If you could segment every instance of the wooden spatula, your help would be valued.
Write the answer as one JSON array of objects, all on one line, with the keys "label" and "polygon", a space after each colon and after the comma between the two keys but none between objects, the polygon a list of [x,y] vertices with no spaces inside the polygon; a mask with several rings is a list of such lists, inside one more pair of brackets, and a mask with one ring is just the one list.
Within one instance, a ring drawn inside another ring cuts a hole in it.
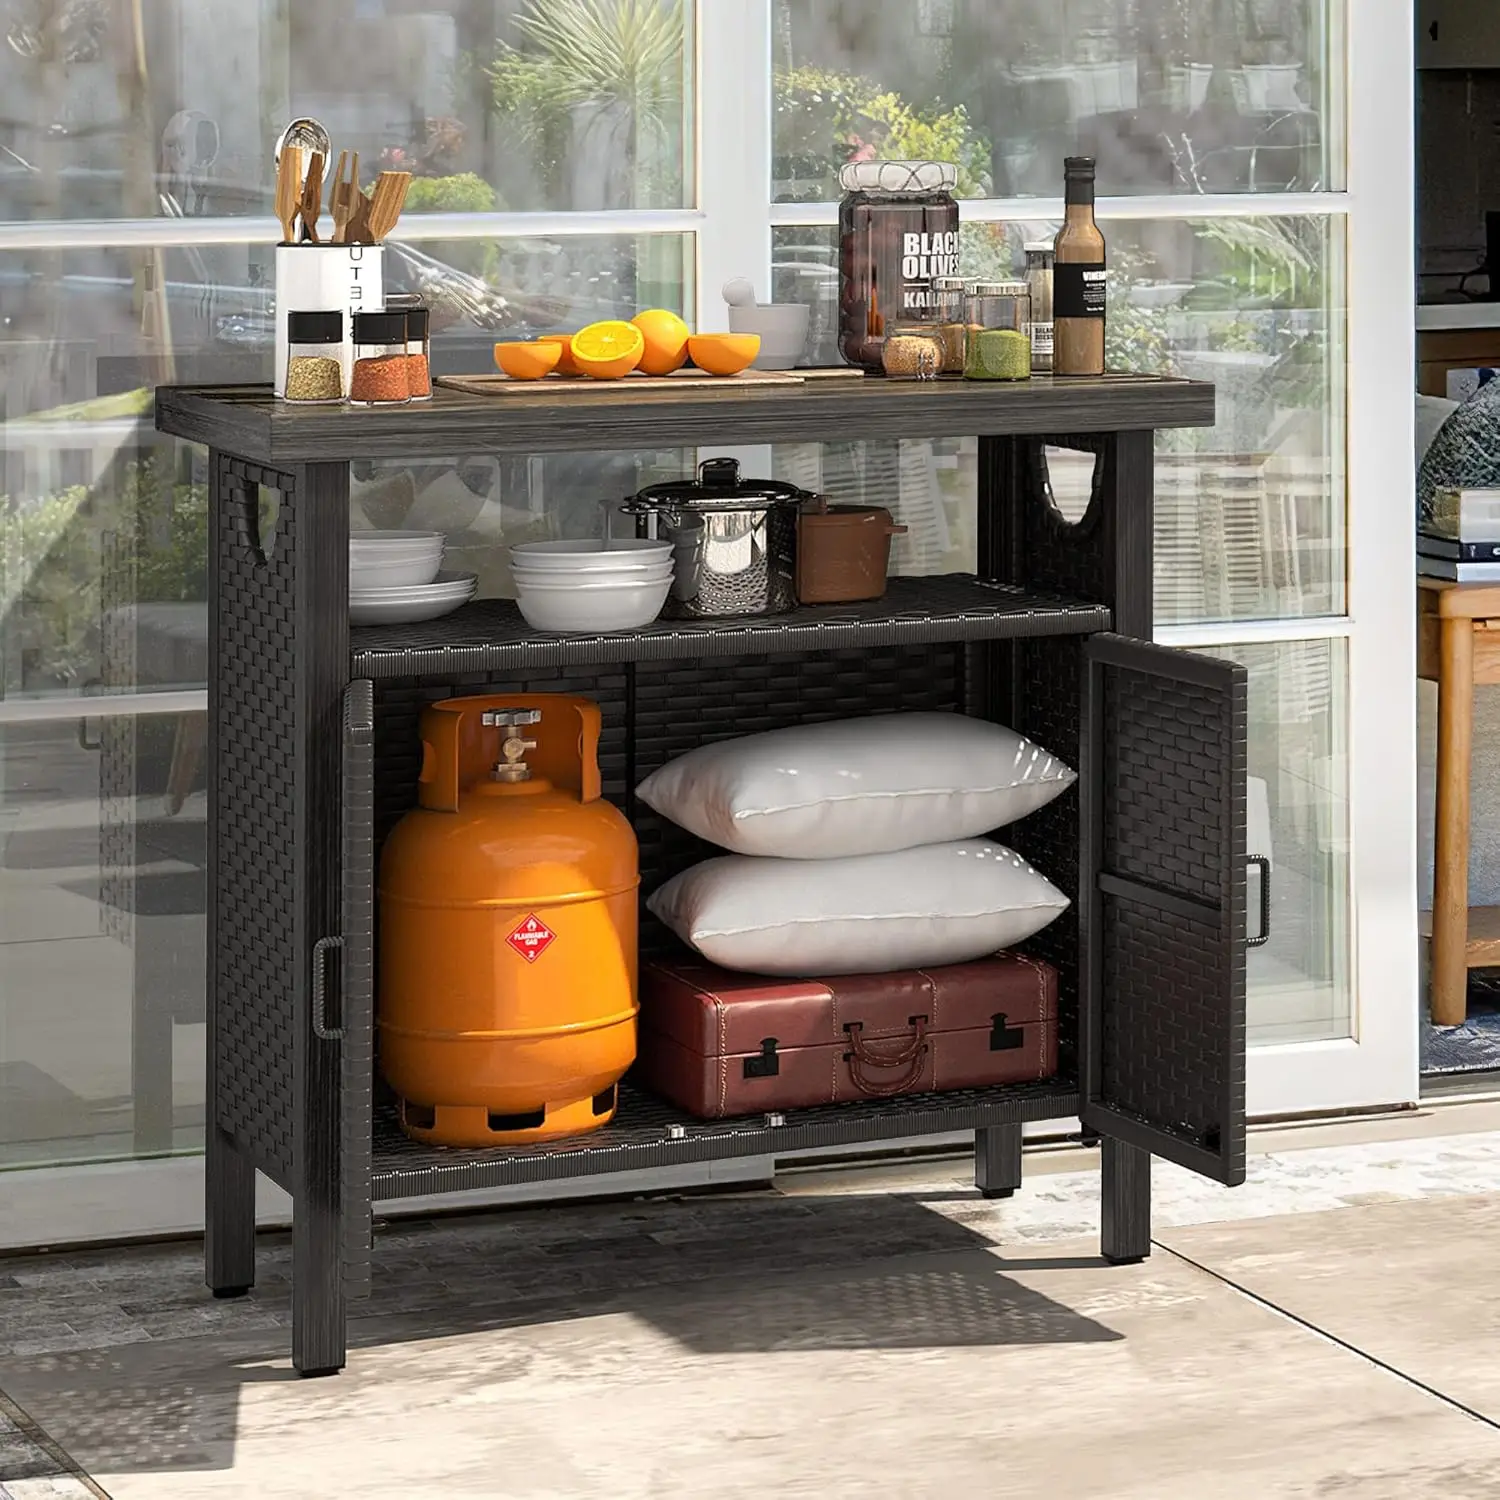
[{"label": "wooden spatula", "polygon": [[300,148],[290,146],[283,149],[278,165],[275,202],[276,214],[282,226],[284,243],[295,244],[295,227],[302,184],[302,153]]},{"label": "wooden spatula", "polygon": [[346,177],[348,151],[341,151],[329,195],[329,206],[334,225],[332,243],[344,243],[349,220],[354,208],[352,186]]},{"label": "wooden spatula", "polygon": [[300,207],[304,237],[313,244],[320,243],[316,225],[321,208],[324,167],[324,156],[319,152],[313,152],[302,193]]},{"label": "wooden spatula", "polygon": [[375,184],[369,215],[369,227],[372,240],[377,243],[383,242],[394,228],[404,203],[412,174],[399,172],[381,172]]}]

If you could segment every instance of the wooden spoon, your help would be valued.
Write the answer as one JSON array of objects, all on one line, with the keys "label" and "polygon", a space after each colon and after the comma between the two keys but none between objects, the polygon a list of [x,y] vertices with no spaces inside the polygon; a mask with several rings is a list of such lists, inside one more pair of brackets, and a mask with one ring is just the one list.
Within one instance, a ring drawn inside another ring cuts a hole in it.
[{"label": "wooden spoon", "polygon": [[324,160],[322,153],[316,152],[312,155],[301,197],[301,213],[304,237],[312,243],[320,243],[316,226],[321,209]]},{"label": "wooden spoon", "polygon": [[302,153],[300,147],[290,146],[283,150],[277,170],[275,206],[277,216],[282,226],[284,243],[295,244],[295,227],[302,184]]},{"label": "wooden spoon", "polygon": [[396,172],[382,172],[376,180],[369,215],[369,228],[373,242],[380,243],[386,239],[397,221],[404,201],[411,174]]},{"label": "wooden spoon", "polygon": [[346,179],[346,174],[348,155],[347,151],[341,151],[335,175],[330,188],[329,201],[330,212],[334,222],[333,243],[345,243],[347,226],[354,207],[350,185]]}]

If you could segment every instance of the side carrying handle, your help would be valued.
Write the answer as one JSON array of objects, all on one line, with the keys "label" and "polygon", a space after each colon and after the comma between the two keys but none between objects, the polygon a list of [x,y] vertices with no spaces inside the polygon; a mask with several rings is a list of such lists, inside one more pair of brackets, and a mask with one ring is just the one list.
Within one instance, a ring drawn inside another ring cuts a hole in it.
[{"label": "side carrying handle", "polygon": [[330,1042],[342,1042],[345,1037],[345,1028],[328,1026],[326,1009],[327,1001],[327,954],[344,949],[344,939],[340,935],[320,938],[314,945],[312,955],[311,1016],[314,1033],[319,1039]]},{"label": "side carrying handle", "polygon": [[1249,856],[1247,866],[1259,868],[1260,874],[1259,929],[1257,936],[1246,939],[1246,947],[1251,948],[1264,946],[1269,940],[1271,933],[1271,860],[1264,856]]},{"label": "side carrying handle", "polygon": [[[888,1097],[909,1089],[921,1075],[930,1046],[926,1040],[927,1016],[911,1018],[909,1036],[899,1039],[900,1045],[890,1051],[876,1050],[864,1040],[861,1022],[846,1023],[844,1029],[849,1038],[851,1051],[845,1054],[853,1082],[865,1094],[875,1097]],[[878,1081],[869,1077],[865,1069],[904,1069],[899,1076]]]}]

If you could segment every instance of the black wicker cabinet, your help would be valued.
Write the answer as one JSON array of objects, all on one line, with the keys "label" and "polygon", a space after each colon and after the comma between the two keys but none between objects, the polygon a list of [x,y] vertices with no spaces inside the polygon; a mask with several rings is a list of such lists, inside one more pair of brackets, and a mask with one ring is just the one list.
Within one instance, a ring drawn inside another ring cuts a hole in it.
[{"label": "black wicker cabinet", "polygon": [[[164,388],[157,393],[157,426],[211,449],[209,1047],[206,1280],[222,1296],[253,1284],[253,1172],[262,1170],[294,1198],[294,1364],[306,1375],[343,1366],[347,1300],[368,1291],[373,1204],[382,1200],[975,1129],[977,1187],[995,1197],[1019,1185],[1023,1122],[1075,1116],[1102,1139],[1103,1253],[1115,1262],[1149,1253],[1152,1154],[1232,1185],[1245,1174],[1246,690],[1241,667],[1151,645],[1153,429],[1212,424],[1212,386],[1121,376],[1002,385],[837,381],[621,403],[611,394],[501,401],[440,390],[432,404],[393,409],[289,408],[258,387]],[[1054,1081],[701,1124],[626,1084],[616,1121],[591,1136],[510,1150],[433,1150],[406,1140],[380,1102],[374,1071],[373,877],[380,839],[414,798],[417,717],[425,701],[490,688],[584,692],[605,709],[604,785],[637,826],[646,892],[706,851],[634,802],[633,787],[648,771],[703,740],[816,719],[923,706],[1006,721],[1080,767],[1078,787],[1004,835],[1076,900],[1031,946],[1061,970],[1061,1070]],[[434,624],[350,630],[347,604],[350,459],[888,438],[980,435],[980,576],[894,580],[880,604],[807,609],[773,620],[658,623],[643,631],[592,638],[535,636],[508,603],[481,602]],[[1088,512],[1072,525],[1052,505],[1044,461],[1048,444],[1096,455]]]}]

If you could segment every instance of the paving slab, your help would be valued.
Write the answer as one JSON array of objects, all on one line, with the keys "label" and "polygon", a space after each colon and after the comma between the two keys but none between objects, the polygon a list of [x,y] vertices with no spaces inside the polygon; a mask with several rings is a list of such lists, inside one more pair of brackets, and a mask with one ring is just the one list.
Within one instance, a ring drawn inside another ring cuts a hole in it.
[{"label": "paving slab", "polygon": [[1495,1272],[1500,1246],[1500,1193],[1466,1198],[1373,1204],[1366,1207],[1285,1217],[1271,1224],[1223,1224],[1161,1229],[1160,1242],[1263,1299],[1500,1424],[1500,1281]]},{"label": "paving slab", "polygon": [[[1086,1240],[1003,1252],[932,1214],[935,1250],[882,1253],[841,1265],[820,1254],[819,1205],[802,1202],[805,1261],[755,1269],[759,1235],[721,1259],[697,1241],[702,1210],[635,1242],[616,1291],[592,1282],[560,1299],[486,1309],[461,1287],[419,1309],[364,1309],[347,1371],[335,1379],[300,1381],[285,1362],[285,1329],[158,1340],[0,1361],[0,1384],[117,1500],[302,1500],[318,1494],[501,1500],[763,1500],[767,1497],[930,1500],[946,1495],[1061,1500],[1301,1500],[1500,1500],[1500,1434],[1166,1254],[1129,1269],[1103,1266]],[[1280,1223],[1249,1225],[1264,1255],[1279,1248]],[[907,1206],[890,1221],[909,1235],[920,1226]],[[678,1277],[694,1256],[707,1261],[708,1276]],[[423,1236],[410,1231],[404,1249],[419,1261]],[[846,1233],[848,1209],[831,1203],[835,1226]]]}]

